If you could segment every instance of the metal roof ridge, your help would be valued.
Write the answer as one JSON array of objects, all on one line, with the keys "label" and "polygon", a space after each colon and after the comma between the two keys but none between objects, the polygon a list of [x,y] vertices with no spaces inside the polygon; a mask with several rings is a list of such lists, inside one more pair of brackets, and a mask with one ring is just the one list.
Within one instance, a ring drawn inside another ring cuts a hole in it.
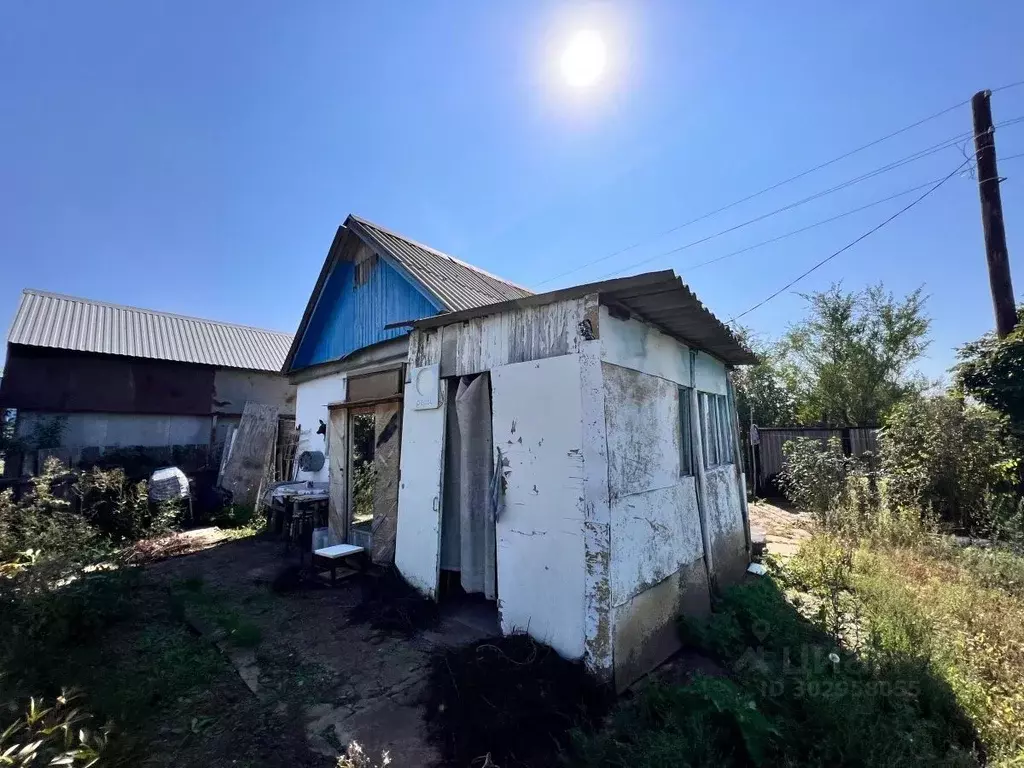
[{"label": "metal roof ridge", "polygon": [[294,337],[292,333],[225,321],[186,315],[159,310],[149,309],[107,301],[91,299],[83,297],[31,288],[24,288],[21,294],[62,299],[97,306],[103,306],[115,309],[132,311],[148,315],[154,315],[234,328],[259,332],[289,338]]},{"label": "metal roof ridge", "polygon": [[524,286],[520,285],[452,255],[413,239],[392,229],[383,226],[355,214],[349,214],[349,217],[362,225],[372,227],[385,233],[398,238],[441,257],[445,258],[473,271],[526,292],[533,294],[532,290]]}]

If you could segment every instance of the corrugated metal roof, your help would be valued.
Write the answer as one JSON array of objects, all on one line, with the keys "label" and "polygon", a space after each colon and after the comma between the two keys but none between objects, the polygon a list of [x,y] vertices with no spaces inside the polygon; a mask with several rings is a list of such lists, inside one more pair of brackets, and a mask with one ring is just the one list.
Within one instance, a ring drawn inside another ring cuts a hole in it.
[{"label": "corrugated metal roof", "polygon": [[350,215],[344,223],[377,250],[390,257],[418,281],[450,311],[458,311],[533,295],[532,291],[497,277],[451,256],[410,239],[357,216]]},{"label": "corrugated metal roof", "polygon": [[143,309],[34,290],[25,288],[7,342],[14,344],[135,357],[262,371],[280,371],[292,340],[291,334]]},{"label": "corrugated metal roof", "polygon": [[705,351],[732,365],[755,364],[758,358],[735,336],[731,330],[708,310],[671,269],[628,277],[581,285],[494,304],[427,318],[404,324],[419,328],[432,328],[528,306],[537,306],[597,293],[603,302],[626,310],[638,319],[654,326],[691,347]]}]

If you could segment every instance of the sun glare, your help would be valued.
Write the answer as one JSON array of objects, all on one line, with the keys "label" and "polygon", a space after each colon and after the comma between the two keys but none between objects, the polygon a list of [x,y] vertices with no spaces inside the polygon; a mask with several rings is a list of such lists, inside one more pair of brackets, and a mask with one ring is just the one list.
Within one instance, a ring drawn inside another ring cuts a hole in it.
[{"label": "sun glare", "polygon": [[583,88],[592,85],[600,79],[604,71],[606,60],[606,50],[604,41],[598,33],[591,30],[582,30],[573,35],[563,53],[561,60],[562,73],[570,86]]}]

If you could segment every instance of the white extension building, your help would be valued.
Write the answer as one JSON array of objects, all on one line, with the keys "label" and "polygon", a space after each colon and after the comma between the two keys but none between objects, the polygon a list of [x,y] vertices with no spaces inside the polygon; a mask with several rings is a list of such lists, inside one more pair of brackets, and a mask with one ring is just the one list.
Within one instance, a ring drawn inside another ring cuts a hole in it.
[{"label": "white extension building", "polygon": [[[386,317],[379,330],[389,336],[329,361],[295,367],[296,350],[330,348],[331,318],[364,318],[375,313],[366,307],[340,305],[374,300],[373,276],[349,266],[351,290],[329,295],[325,320],[315,321],[328,279],[322,274],[285,369],[298,386],[297,413],[304,449],[327,453],[324,469],[309,477],[331,485],[333,537],[369,546],[377,562],[393,562],[411,584],[439,601],[474,594],[493,602],[503,632],[525,631],[623,688],[678,649],[674,619],[678,614],[708,611],[711,592],[740,578],[748,564],[749,532],[729,368],[755,359],[670,270],[534,295],[506,283],[510,297],[452,305],[465,275],[438,280],[438,262],[413,263],[407,249],[414,248],[493,281],[498,278],[352,217],[345,225],[361,236],[355,246],[332,248],[325,271],[346,259],[386,266],[433,300],[434,311],[412,317]],[[381,231],[400,243],[364,235]]]}]

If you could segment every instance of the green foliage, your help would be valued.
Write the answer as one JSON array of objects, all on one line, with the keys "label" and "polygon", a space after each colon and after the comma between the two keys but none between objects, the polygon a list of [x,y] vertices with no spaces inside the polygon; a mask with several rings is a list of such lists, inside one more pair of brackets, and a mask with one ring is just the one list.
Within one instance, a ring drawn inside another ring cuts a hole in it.
[{"label": "green foliage", "polygon": [[[1016,436],[1024,436],[1024,327],[1019,326],[1002,341],[992,332],[975,341],[966,344],[957,351],[958,363],[954,370],[957,385],[964,393],[1006,417]],[[1018,309],[1018,319],[1024,319],[1024,307]]]},{"label": "green foliage", "polygon": [[81,516],[73,512],[71,503],[67,499],[67,472],[57,459],[48,459],[41,474],[32,479],[32,488],[17,502],[11,489],[0,493],[0,572],[14,573],[25,563],[44,563],[50,566],[73,567],[91,562],[106,550],[102,538]]},{"label": "green foliage", "polygon": [[919,289],[899,300],[879,284],[858,292],[845,292],[836,284],[827,291],[805,295],[809,305],[809,316],[790,330],[785,338],[789,357],[801,374],[798,383],[798,416],[803,423],[829,425],[877,425],[894,405],[922,388],[923,383],[911,377],[911,366],[924,354],[930,322],[924,312],[925,297]]},{"label": "green foliage", "polygon": [[102,570],[78,573],[59,582],[48,581],[45,569],[38,573],[35,568],[28,568],[16,578],[8,580],[0,597],[0,624],[6,628],[0,636],[0,663],[8,672],[9,682],[22,689],[37,690],[60,683],[51,676],[53,660],[67,654],[68,649],[94,641],[109,627],[133,615],[132,592],[138,582],[137,574],[131,571]]},{"label": "green foliage", "polygon": [[46,706],[45,701],[31,698],[23,714],[0,733],[0,766],[14,766],[18,768],[28,768],[32,766],[55,765],[84,768],[97,764],[107,744],[108,732],[91,732],[86,726],[92,717],[74,704],[80,695],[64,691],[51,707]]},{"label": "green foliage", "polygon": [[754,343],[748,331],[743,334],[760,358],[759,365],[740,369],[734,375],[740,419],[749,423],[751,408],[754,422],[761,426],[786,426],[796,424],[831,426],[878,425],[896,403],[924,389],[924,382],[913,374],[913,366],[927,349],[930,322],[925,313],[925,298],[919,289],[900,299],[879,284],[858,292],[849,292],[834,284],[828,291],[807,294],[808,314],[775,343]]},{"label": "green foliage", "polygon": [[1004,420],[988,407],[966,404],[950,395],[910,399],[894,408],[880,437],[882,467],[887,483],[886,494],[890,508],[913,508],[959,531],[986,535],[1006,533],[1019,513],[1013,486],[1019,460],[1016,445],[1007,435]]},{"label": "green foliage", "polygon": [[830,529],[838,526],[841,512],[849,506],[849,479],[854,467],[854,461],[843,454],[841,441],[833,436],[826,442],[810,438],[796,438],[785,443],[783,449],[785,460],[780,480],[787,497],[800,509],[812,513],[819,524]]},{"label": "green foliage", "polygon": [[742,329],[738,336],[758,355],[759,361],[756,365],[740,367],[731,372],[736,393],[737,412],[743,432],[749,429],[752,414],[755,422],[761,426],[786,425],[796,424],[795,371],[787,364],[784,347],[777,343],[770,343],[756,340],[748,330]]},{"label": "green foliage", "polygon": [[[976,764],[974,731],[959,709],[951,690],[915,657],[894,655],[870,660],[860,659],[848,646],[797,612],[771,577],[729,589],[717,603],[707,625],[695,620],[683,622],[685,643],[717,659],[729,677],[697,678],[685,685],[650,685],[614,715],[608,728],[597,734],[577,736],[578,759],[569,762],[590,768],[663,768],[667,766],[726,766],[773,765],[798,766],[963,766]],[[828,590],[829,567],[812,567],[806,573],[820,572],[825,583],[814,585],[819,592]],[[835,559],[824,547],[818,550],[827,564]]]},{"label": "green foliage", "polygon": [[592,768],[611,768],[618,765],[636,768],[750,765],[764,765],[778,732],[758,707],[757,698],[729,679],[700,677],[686,686],[669,686],[655,683],[644,688],[640,695],[617,710],[606,730],[590,735],[576,733],[574,740],[575,759],[570,764]]},{"label": "green foliage", "polygon": [[854,546],[850,538],[826,534],[819,534],[806,541],[788,565],[787,576],[810,600],[817,625],[827,631],[835,642],[840,642],[849,632],[857,630],[856,607],[850,595],[853,570]]},{"label": "green foliage", "polygon": [[121,468],[105,470],[95,467],[79,475],[74,489],[79,496],[82,513],[90,523],[116,541],[130,541],[161,534],[169,531],[179,514],[177,506],[171,503],[149,504],[146,482],[142,481],[132,483]]}]

